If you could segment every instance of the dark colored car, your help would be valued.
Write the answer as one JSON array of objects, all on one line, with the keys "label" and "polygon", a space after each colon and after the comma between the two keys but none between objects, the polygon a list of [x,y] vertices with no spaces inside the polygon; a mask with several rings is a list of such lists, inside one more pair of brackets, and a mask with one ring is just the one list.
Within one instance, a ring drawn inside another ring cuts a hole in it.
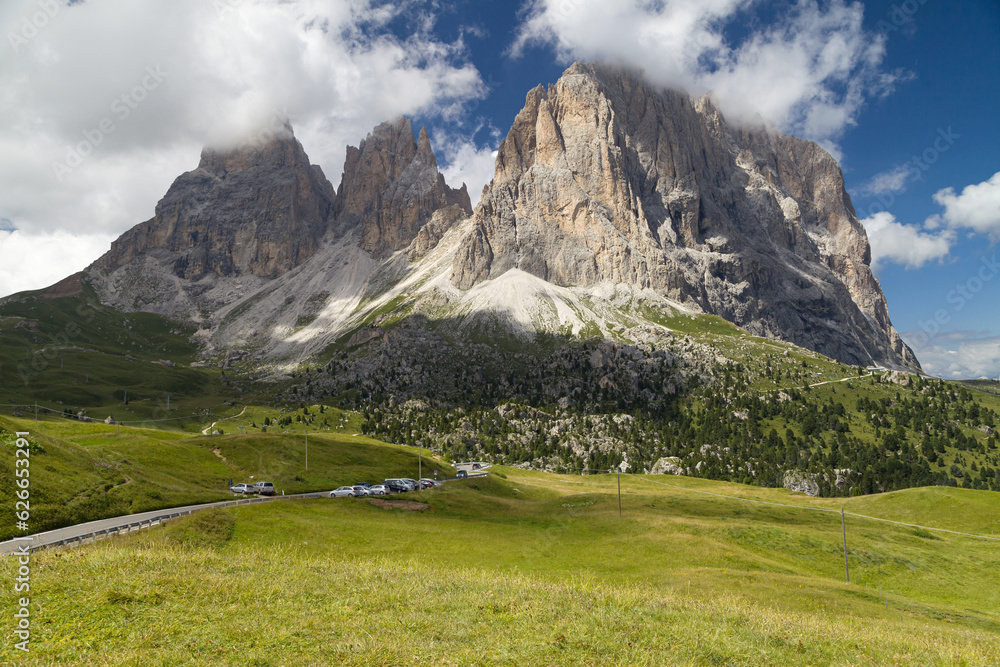
[{"label": "dark colored car", "polygon": [[386,479],[383,483],[391,492],[396,493],[401,493],[409,490],[409,486],[399,479]]},{"label": "dark colored car", "polygon": [[466,470],[461,470],[456,473],[456,478],[461,479],[467,478],[468,474]]}]

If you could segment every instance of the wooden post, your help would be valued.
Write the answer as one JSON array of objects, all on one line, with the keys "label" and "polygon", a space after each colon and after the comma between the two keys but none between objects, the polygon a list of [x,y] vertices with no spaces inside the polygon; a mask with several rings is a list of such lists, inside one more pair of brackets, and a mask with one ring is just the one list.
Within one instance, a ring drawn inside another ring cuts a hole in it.
[{"label": "wooden post", "polygon": [[846,579],[846,583],[850,583],[848,559],[848,555],[846,537],[846,523],[845,519],[844,510],[842,506],[841,516],[842,514],[842,527],[844,550],[845,572]]}]

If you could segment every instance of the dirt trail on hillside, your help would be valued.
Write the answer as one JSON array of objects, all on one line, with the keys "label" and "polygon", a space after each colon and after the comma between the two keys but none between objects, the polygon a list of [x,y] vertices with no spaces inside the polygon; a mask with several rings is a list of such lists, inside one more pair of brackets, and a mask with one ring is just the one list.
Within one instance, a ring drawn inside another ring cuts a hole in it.
[{"label": "dirt trail on hillside", "polygon": [[216,426],[219,422],[227,420],[236,418],[242,416],[245,412],[248,406],[244,406],[244,407],[239,414],[229,417],[224,418],[210,424],[210,425],[201,431],[202,435],[210,435]]}]

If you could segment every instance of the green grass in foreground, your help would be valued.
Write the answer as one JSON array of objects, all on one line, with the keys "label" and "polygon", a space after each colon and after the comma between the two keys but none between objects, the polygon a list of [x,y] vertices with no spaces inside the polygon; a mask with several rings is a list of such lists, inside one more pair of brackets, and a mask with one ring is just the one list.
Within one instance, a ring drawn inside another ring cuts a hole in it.
[{"label": "green grass in foreground", "polygon": [[[847,523],[853,584],[843,584],[839,516],[704,496],[623,477],[624,516],[619,520],[614,477],[561,477],[506,469],[507,477],[454,483],[419,495],[432,507],[424,512],[379,509],[362,500],[340,499],[277,503],[196,515],[154,531],[66,551],[36,554],[32,565],[33,643],[27,665],[387,665],[410,664],[459,665],[1000,665],[1000,557],[996,543],[851,519]],[[1000,504],[996,493],[930,488],[843,501],[849,511],[963,530],[988,530]],[[781,491],[670,477],[679,486],[806,506],[832,507],[832,503]],[[14,565],[4,560],[0,575],[10,580]],[[0,649],[0,659],[14,658],[10,644]]]}]

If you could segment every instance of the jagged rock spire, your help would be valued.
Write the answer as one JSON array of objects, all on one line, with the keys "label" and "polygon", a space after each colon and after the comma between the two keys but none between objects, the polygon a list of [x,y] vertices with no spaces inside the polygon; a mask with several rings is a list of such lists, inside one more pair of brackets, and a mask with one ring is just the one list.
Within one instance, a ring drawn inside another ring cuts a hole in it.
[{"label": "jagged rock spire", "polygon": [[156,249],[174,252],[173,271],[176,277],[193,280],[210,273],[222,276],[245,273],[265,277],[276,277],[301,264],[313,254],[327,229],[335,198],[333,188],[319,166],[311,165],[301,145],[289,131],[261,145],[247,144],[231,150],[204,149],[198,168],[179,176],[157,205],[154,217],[123,234],[91,268],[106,275]]},{"label": "jagged rock spire", "polygon": [[418,139],[414,139],[410,119],[401,118],[380,124],[356,147],[348,147],[343,176],[339,189],[336,215],[338,229],[361,225],[361,247],[374,254],[406,248],[436,211],[451,206],[457,206],[468,216],[473,212],[465,184],[458,189],[449,188],[439,171],[426,128],[421,128]]}]

